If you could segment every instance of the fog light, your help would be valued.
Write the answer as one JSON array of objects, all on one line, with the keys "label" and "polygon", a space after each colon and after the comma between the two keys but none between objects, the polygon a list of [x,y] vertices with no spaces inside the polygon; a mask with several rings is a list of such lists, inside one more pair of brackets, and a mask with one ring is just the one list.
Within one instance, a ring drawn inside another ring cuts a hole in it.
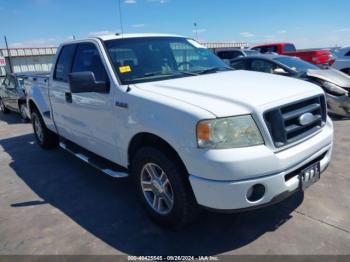
[{"label": "fog light", "polygon": [[255,202],[259,200],[264,196],[265,192],[265,186],[261,184],[256,184],[254,185],[248,189],[247,194],[247,199],[251,202]]}]

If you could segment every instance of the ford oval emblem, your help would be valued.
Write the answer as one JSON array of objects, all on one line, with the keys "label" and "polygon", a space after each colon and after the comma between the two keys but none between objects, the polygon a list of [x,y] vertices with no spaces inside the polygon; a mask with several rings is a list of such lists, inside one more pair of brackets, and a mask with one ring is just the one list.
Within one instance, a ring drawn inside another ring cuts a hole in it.
[{"label": "ford oval emblem", "polygon": [[314,115],[311,113],[305,113],[303,114],[298,118],[300,125],[305,126],[311,123],[314,119]]}]

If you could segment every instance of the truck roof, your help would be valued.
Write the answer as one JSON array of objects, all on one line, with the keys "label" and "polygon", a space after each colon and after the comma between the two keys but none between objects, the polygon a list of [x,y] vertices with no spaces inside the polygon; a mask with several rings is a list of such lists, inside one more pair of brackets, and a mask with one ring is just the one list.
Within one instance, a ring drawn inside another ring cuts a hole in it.
[{"label": "truck roof", "polygon": [[256,45],[253,47],[251,48],[257,47],[272,46],[279,46],[289,44],[294,45],[293,43],[287,42],[276,42],[274,43],[268,43],[264,44]]},{"label": "truck roof", "polygon": [[69,41],[63,43],[59,46],[70,44],[73,43],[77,43],[82,42],[86,40],[93,39],[100,39],[104,41],[119,39],[133,38],[137,38],[156,37],[182,37],[184,36],[170,34],[150,33],[135,33],[125,34],[121,34],[115,33],[117,34],[109,34],[98,36],[93,36],[85,38]]},{"label": "truck roof", "polygon": [[[183,36],[168,34],[149,33],[136,33],[132,34],[112,34],[104,35],[93,37],[92,38],[98,38],[103,40],[104,41],[118,39],[130,38],[134,38],[153,37],[181,37]],[[90,40],[91,38],[91,37],[89,38]]]}]

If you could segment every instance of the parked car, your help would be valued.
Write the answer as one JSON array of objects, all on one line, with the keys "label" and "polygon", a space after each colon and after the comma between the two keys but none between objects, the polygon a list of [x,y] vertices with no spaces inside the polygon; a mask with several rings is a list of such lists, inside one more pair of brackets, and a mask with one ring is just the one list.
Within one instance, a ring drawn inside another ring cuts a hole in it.
[{"label": "parked car", "polygon": [[3,113],[8,113],[12,111],[20,113],[22,119],[27,120],[28,118],[27,114],[26,101],[26,95],[24,87],[24,82],[27,77],[27,73],[13,73],[11,74],[7,74],[1,84],[0,89],[0,108]]},{"label": "parked car", "polygon": [[215,55],[194,40],[178,36],[152,34],[110,35],[62,44],[59,48],[49,77],[46,82],[41,78],[32,81],[27,99],[37,143],[44,148],[52,148],[58,145],[105,173],[116,178],[132,176],[136,192],[148,212],[157,222],[173,227],[179,227],[191,221],[202,207],[218,211],[232,212],[260,207],[275,203],[298,191],[303,190],[318,180],[330,161],[332,151],[333,129],[331,120],[327,117],[324,93],[319,87],[304,81],[253,72],[233,71]]},{"label": "parked car", "polygon": [[255,55],[259,54],[259,52],[254,50],[246,49],[232,48],[228,48],[230,49],[223,49],[215,51],[215,54],[226,63],[228,64],[234,59],[240,57],[244,57],[248,56]]},{"label": "parked car", "polygon": [[328,108],[328,112],[332,114],[346,117],[350,117],[350,99],[349,95],[350,91],[350,77],[339,71],[332,69],[322,69],[312,64],[297,58],[287,56],[273,55],[263,55],[255,56],[237,59],[232,61],[231,66],[236,69],[240,69],[254,71],[262,72],[292,77],[308,81],[318,85],[323,88],[326,94]]},{"label": "parked car", "polygon": [[336,56],[334,63],[332,64],[332,68],[339,70],[345,73],[350,76],[350,46],[339,49],[335,54]]},{"label": "parked car", "polygon": [[258,45],[250,48],[264,54],[271,53],[275,53],[289,56],[298,57],[310,63],[318,65],[322,65],[326,64],[327,65],[333,62],[332,60],[332,56],[330,51],[325,49],[321,50],[296,50],[294,44],[290,43],[274,43],[270,44]]}]

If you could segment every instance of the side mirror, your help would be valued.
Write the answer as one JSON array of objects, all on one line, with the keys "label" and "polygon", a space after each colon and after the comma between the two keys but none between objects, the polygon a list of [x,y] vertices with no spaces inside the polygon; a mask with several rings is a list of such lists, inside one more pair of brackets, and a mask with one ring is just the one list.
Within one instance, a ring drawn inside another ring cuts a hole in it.
[{"label": "side mirror", "polygon": [[275,68],[273,71],[274,75],[275,74],[285,75],[289,73],[288,72],[281,68]]},{"label": "side mirror", "polygon": [[109,83],[104,81],[96,81],[95,77],[93,72],[88,71],[86,72],[80,72],[70,73],[68,76],[69,83],[71,92],[74,93],[84,93],[89,92],[104,93],[108,93],[109,91]]}]

